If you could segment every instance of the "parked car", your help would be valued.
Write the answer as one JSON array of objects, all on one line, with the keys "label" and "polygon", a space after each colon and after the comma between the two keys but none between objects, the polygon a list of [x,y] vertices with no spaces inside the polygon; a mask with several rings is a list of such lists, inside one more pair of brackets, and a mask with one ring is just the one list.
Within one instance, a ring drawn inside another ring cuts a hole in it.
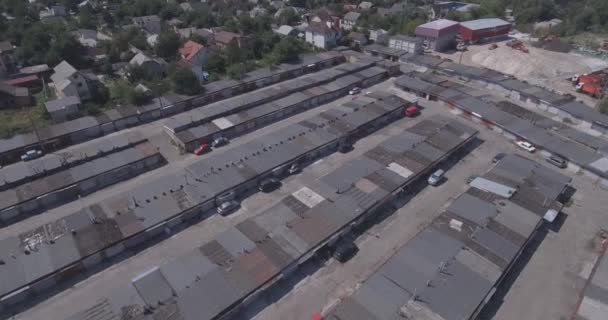
[{"label": "parked car", "polygon": [[345,239],[340,241],[336,247],[333,253],[333,258],[339,262],[344,263],[351,259],[359,250],[353,241],[349,239]]},{"label": "parked car", "polygon": [[441,169],[437,169],[431,176],[430,175],[427,181],[429,185],[435,186],[439,185],[442,180],[443,180],[445,173],[445,171]]},{"label": "parked car", "polygon": [[506,155],[505,153],[497,153],[493,159],[492,160],[493,163],[496,163],[503,159]]},{"label": "parked car", "polygon": [[224,202],[218,206],[217,211],[217,213],[223,216],[225,216],[231,213],[240,207],[240,205],[237,201],[233,200],[229,200],[229,201]]},{"label": "parked car", "polygon": [[361,89],[358,87],[356,87],[354,88],[349,91],[349,95],[355,95],[361,92]]},{"label": "parked car", "polygon": [[567,167],[567,161],[564,159],[560,157],[553,155],[552,155],[545,158],[546,161],[554,165],[559,168],[563,169]]},{"label": "parked car", "polygon": [[21,160],[24,161],[29,161],[40,157],[44,154],[43,153],[41,150],[35,149],[34,150],[30,150],[26,152],[21,156]]},{"label": "parked car", "polygon": [[289,174],[292,175],[297,173],[301,171],[301,170],[300,166],[296,163],[293,163],[288,170]]},{"label": "parked car", "polygon": [[416,117],[420,112],[418,107],[414,105],[409,105],[405,110],[405,116],[408,117]]},{"label": "parked car", "polygon": [[219,147],[226,145],[230,142],[229,141],[227,138],[223,137],[219,137],[215,139],[214,139],[212,143],[212,147],[216,148]]},{"label": "parked car", "polygon": [[211,150],[211,146],[209,144],[203,143],[205,144],[202,144],[197,148],[194,150],[194,154],[197,155],[201,155],[210,151]]},{"label": "parked car", "polygon": [[351,145],[353,144],[344,144],[339,147],[339,152],[342,153],[347,153],[353,150],[355,148]]},{"label": "parked car", "polygon": [[531,153],[535,152],[536,150],[536,148],[530,143],[526,141],[518,141],[517,140],[516,145],[525,150]]},{"label": "parked car", "polygon": [[260,182],[258,186],[258,189],[263,192],[267,193],[277,189],[281,186],[281,182],[278,180],[274,178],[269,178]]}]

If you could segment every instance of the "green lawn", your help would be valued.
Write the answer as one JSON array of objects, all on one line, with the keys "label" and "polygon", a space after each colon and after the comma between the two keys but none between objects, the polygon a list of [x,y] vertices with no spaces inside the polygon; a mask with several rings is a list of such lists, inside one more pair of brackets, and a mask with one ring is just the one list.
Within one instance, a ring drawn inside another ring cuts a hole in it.
[{"label": "green lawn", "polygon": [[[0,110],[0,138],[4,139],[9,138],[15,135],[33,131],[32,122],[39,128],[46,127],[52,123],[50,117],[46,112],[43,105],[44,97],[42,92],[33,95],[35,101],[39,101],[39,103],[23,108],[8,109]],[[49,89],[50,99],[54,99],[54,94]]]}]

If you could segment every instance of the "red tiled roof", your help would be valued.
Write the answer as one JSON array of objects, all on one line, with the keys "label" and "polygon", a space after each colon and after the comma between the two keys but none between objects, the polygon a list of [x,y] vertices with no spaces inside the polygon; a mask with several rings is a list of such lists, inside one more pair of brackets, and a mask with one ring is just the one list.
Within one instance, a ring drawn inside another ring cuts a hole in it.
[{"label": "red tiled roof", "polygon": [[17,86],[28,83],[34,81],[38,81],[39,79],[37,75],[32,75],[28,76],[12,79],[4,81],[2,83],[13,86]]},{"label": "red tiled roof", "polygon": [[179,50],[180,54],[184,57],[185,60],[189,61],[197,55],[199,51],[203,49],[204,47],[203,45],[198,43],[191,40],[188,40]]}]

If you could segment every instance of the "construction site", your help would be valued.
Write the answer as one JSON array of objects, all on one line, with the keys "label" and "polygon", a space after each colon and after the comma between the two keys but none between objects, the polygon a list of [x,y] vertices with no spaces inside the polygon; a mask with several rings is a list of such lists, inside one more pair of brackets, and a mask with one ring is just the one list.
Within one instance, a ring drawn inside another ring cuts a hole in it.
[{"label": "construction site", "polygon": [[[565,319],[577,315],[586,320],[604,320],[608,297],[597,293],[606,290],[605,238],[608,179],[608,117],[575,98],[527,81],[538,71],[532,63],[542,64],[539,49],[520,41],[497,41],[509,32],[506,24],[500,33],[487,30],[502,21],[481,21],[465,24],[470,42],[493,41],[469,46],[467,51],[450,54],[403,54],[402,50],[375,45],[362,53],[345,49],[301,56],[300,61],[277,68],[251,71],[242,81],[211,81],[205,94],[124,113],[76,119],[50,128],[40,139],[31,133],[0,141],[0,204],[0,319],[126,320],[131,319],[178,320],[289,319],[359,320]],[[501,56],[521,62],[510,70],[490,70],[474,62],[492,63]],[[580,72],[579,83],[599,74],[572,68],[554,71],[553,77]],[[37,145],[40,152],[24,154]],[[390,52],[385,60],[376,53]]]}]

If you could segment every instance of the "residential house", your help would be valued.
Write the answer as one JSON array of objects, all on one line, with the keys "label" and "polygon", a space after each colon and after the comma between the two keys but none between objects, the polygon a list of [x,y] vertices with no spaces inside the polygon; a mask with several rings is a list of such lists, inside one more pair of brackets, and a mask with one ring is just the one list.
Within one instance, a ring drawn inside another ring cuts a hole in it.
[{"label": "residential house", "polygon": [[384,8],[380,7],[382,8],[377,8],[376,13],[377,16],[384,18],[390,16],[390,9],[388,8]]},{"label": "residential house", "polygon": [[257,6],[250,10],[249,15],[252,18],[254,18],[258,16],[262,16],[267,14],[267,10],[265,8],[258,6]]},{"label": "residential house", "polygon": [[358,9],[361,11],[368,11],[372,9],[373,7],[373,3],[368,1],[363,1],[358,5]]},{"label": "residential house", "polygon": [[42,65],[37,65],[25,67],[19,69],[19,73],[23,75],[35,75],[39,77],[41,79],[49,79],[49,78],[53,71],[47,64],[40,64]]},{"label": "residential house", "polygon": [[446,17],[449,12],[453,11],[461,13],[468,13],[474,9],[478,8],[480,5],[475,3],[471,3],[455,1],[441,1],[436,3],[432,5],[431,10],[431,18],[434,19]]},{"label": "residential house", "polygon": [[347,3],[343,5],[343,9],[345,12],[356,11],[358,6],[354,4],[350,3]]},{"label": "residential house", "polygon": [[0,44],[0,78],[5,78],[12,74],[16,72],[16,62],[13,55],[14,49],[10,42],[6,41],[2,41]]},{"label": "residential house", "polygon": [[357,32],[351,32],[348,34],[348,38],[353,46],[361,47],[367,44],[367,39],[364,34]]},{"label": "residential house", "polygon": [[143,53],[139,52],[129,61],[129,65],[141,67],[151,72],[155,75],[159,77],[166,77],[166,71],[167,63],[163,60],[159,58],[153,58],[149,57]]},{"label": "residential house", "polygon": [[241,48],[248,46],[248,38],[240,34],[235,33],[226,31],[220,31],[214,34],[214,39],[215,43],[219,48],[223,48],[227,46],[232,43],[236,44]]},{"label": "residential house", "polygon": [[156,15],[146,16],[136,17],[132,18],[133,23],[143,30],[149,34],[159,34],[161,31],[161,19]]},{"label": "residential house", "polygon": [[6,84],[0,83],[0,108],[14,108],[27,106],[31,105],[32,101],[31,97],[27,88],[22,88],[13,86]]},{"label": "residential house", "polygon": [[26,75],[14,78],[8,80],[2,81],[2,83],[16,87],[27,88],[32,92],[39,92],[42,87],[42,81],[38,76],[34,74],[35,75]]},{"label": "residential house", "polygon": [[383,44],[387,44],[389,35],[388,31],[387,31],[383,29],[377,29],[375,30],[370,30],[370,37],[369,35],[370,40],[376,42],[374,43]]},{"label": "residential house", "polygon": [[389,15],[399,15],[408,10],[408,6],[407,2],[400,2],[402,3],[397,3],[393,4],[389,10]]},{"label": "residential house", "polygon": [[177,18],[171,18],[167,23],[167,24],[175,29],[176,29],[184,25],[184,22],[181,20]]},{"label": "residential house", "polygon": [[152,34],[146,37],[146,41],[150,47],[154,47],[156,44],[157,43],[159,34]]},{"label": "residential house", "polygon": [[340,32],[331,22],[327,21],[328,22],[314,22],[310,23],[306,30],[305,35],[305,40],[309,43],[318,48],[327,49],[332,47],[336,45],[338,40],[340,37]]},{"label": "residential house", "polygon": [[208,29],[202,28],[195,28],[191,27],[193,28],[185,28],[177,29],[177,33],[179,34],[182,39],[188,39],[193,36],[195,35],[199,37],[204,39],[206,42],[203,44],[208,45],[213,45],[214,43],[214,35],[212,31]]},{"label": "residential house", "polygon": [[67,16],[67,11],[65,6],[61,5],[55,5],[47,8],[39,12],[39,17],[42,21],[60,18]]},{"label": "residential house", "polygon": [[92,98],[92,88],[96,85],[97,79],[89,73],[77,70],[66,61],[63,61],[54,67],[54,74],[50,76],[53,83],[57,97],[78,96],[83,102]]},{"label": "residential house", "polygon": [[349,12],[344,15],[344,16],[340,21],[340,27],[344,30],[352,30],[356,24],[360,16],[360,13],[356,12]]},{"label": "residential house", "polygon": [[77,116],[79,111],[81,107],[81,103],[80,99],[76,96],[69,96],[46,102],[45,105],[46,110],[50,115],[53,122],[58,123],[70,120]]},{"label": "residential house", "polygon": [[[78,7],[81,8],[87,6],[87,5],[94,9],[100,6],[99,1],[95,0],[84,0],[78,4]],[[106,2],[105,0],[104,3]]]},{"label": "residential house", "polygon": [[192,3],[188,2],[183,2],[179,4],[179,6],[182,10],[186,12],[190,12],[194,11],[194,7],[193,7]]},{"label": "residential house", "polygon": [[95,30],[85,29],[79,29],[71,33],[75,36],[77,41],[78,41],[84,46],[93,48],[97,47],[100,41],[111,41],[112,37],[102,33]]},{"label": "residential house", "polygon": [[179,50],[180,54],[182,57],[182,61],[190,65],[197,66],[202,66],[207,59],[211,54],[211,50],[210,48],[189,39]]},{"label": "residential house", "polygon": [[276,33],[281,36],[283,36],[296,35],[298,32],[299,31],[295,28],[291,26],[287,25],[283,25],[278,28],[273,30]]},{"label": "residential house", "polygon": [[270,6],[277,10],[280,9],[284,8],[286,6],[284,1],[278,0],[274,0],[270,2]]}]

